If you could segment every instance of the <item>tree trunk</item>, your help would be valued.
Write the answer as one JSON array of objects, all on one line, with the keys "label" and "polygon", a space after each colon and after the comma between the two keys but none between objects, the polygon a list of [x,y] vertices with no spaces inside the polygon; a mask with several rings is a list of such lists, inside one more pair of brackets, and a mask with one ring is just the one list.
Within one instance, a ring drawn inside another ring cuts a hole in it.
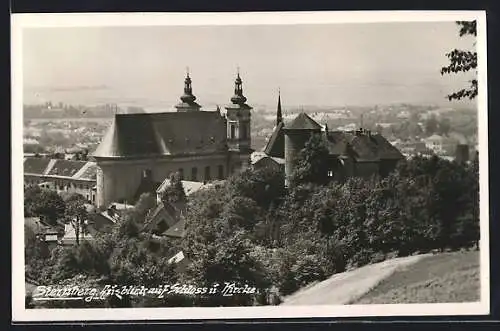
[{"label": "tree trunk", "polygon": [[74,221],[74,225],[76,241],[77,246],[78,246],[80,242],[79,241],[80,227],[80,223],[79,218],[76,218],[75,223]]}]

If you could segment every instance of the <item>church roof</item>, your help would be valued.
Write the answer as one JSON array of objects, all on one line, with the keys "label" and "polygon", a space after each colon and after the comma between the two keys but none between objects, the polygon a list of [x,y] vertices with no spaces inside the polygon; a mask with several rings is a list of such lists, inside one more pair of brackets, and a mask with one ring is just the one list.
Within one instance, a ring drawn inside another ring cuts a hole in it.
[{"label": "church roof", "polygon": [[116,114],[113,122],[93,156],[99,158],[113,158],[155,156],[170,155],[195,155],[226,151],[226,126],[225,119],[216,111],[197,111],[195,112],[176,112],[133,114]]},{"label": "church roof", "polygon": [[321,126],[310,117],[306,114],[302,112],[288,125],[285,126],[285,129],[290,130],[320,130]]},{"label": "church roof", "polygon": [[283,158],[284,156],[284,137],[283,130],[282,130],[284,126],[283,122],[280,122],[276,127],[268,141],[264,149],[264,153],[271,156]]}]

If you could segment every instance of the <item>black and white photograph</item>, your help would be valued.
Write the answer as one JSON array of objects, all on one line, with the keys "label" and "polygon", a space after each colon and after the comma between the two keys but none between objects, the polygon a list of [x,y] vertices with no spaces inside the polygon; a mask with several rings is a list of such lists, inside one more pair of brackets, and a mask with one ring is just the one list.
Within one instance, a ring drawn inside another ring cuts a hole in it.
[{"label": "black and white photograph", "polygon": [[12,315],[14,321],[171,320],[199,319],[472,315],[489,314],[488,157],[486,61],[486,13],[479,11],[422,12],[176,13],[52,14],[14,14],[12,18],[12,271]]}]

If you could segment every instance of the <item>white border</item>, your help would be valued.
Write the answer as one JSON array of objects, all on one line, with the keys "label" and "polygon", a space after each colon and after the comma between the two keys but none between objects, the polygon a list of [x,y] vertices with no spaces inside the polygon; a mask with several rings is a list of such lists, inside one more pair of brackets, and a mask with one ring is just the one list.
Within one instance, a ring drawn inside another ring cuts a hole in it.
[{"label": "white border", "polygon": [[[270,318],[338,317],[477,315],[489,314],[490,302],[489,265],[489,224],[487,94],[486,55],[486,15],[484,11],[454,11],[450,12],[426,11],[373,12],[325,12],[207,13],[124,13],[102,14],[15,14],[11,17],[12,63],[12,193],[13,197],[12,216],[12,277],[12,319],[16,322],[32,321],[133,320],[152,320],[219,319]],[[258,25],[307,24],[367,23],[384,22],[433,22],[458,20],[477,20],[477,30],[478,74],[479,94],[477,98],[478,107],[480,164],[480,218],[481,238],[480,242],[481,288],[481,301],[477,303],[439,304],[346,305],[338,306],[288,306],[209,308],[142,308],[108,309],[25,309],[24,302],[25,285],[24,280],[24,243],[23,210],[21,202],[23,198],[23,156],[22,137],[23,126],[22,109],[22,29],[29,27],[78,27],[190,25]]]}]

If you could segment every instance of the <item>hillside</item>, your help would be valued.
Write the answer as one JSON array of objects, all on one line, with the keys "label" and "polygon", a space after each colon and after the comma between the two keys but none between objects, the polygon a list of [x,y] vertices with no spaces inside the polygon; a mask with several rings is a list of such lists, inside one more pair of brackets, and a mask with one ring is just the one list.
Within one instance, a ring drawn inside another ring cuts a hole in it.
[{"label": "hillside", "polygon": [[285,298],[283,305],[320,305],[351,304],[381,304],[404,303],[457,302],[475,301],[479,299],[479,255],[477,251],[470,251],[466,252],[445,253],[434,255],[427,254],[389,260],[342,273],[336,274],[324,281],[308,286]]},{"label": "hillside", "polygon": [[361,304],[411,303],[458,302],[471,302],[480,300],[480,268],[478,251],[469,251],[465,252],[445,253],[427,257],[410,266],[408,269],[399,271],[382,281],[379,285],[354,303]]}]

